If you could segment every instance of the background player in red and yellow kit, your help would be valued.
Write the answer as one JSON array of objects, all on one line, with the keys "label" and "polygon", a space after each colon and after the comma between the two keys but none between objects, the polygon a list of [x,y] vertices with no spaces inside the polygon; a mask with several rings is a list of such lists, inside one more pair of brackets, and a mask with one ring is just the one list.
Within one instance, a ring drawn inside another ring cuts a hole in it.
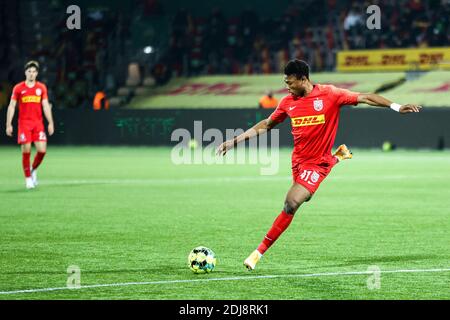
[{"label": "background player in red and yellow kit", "polygon": [[[52,135],[54,131],[53,119],[50,105],[48,101],[47,89],[44,83],[36,81],[39,69],[39,63],[35,61],[29,61],[25,66],[25,74],[26,80],[17,84],[13,89],[11,100],[7,111],[6,132],[7,136],[12,136],[14,131],[12,123],[17,103],[19,107],[18,128],[18,142],[21,146],[22,152],[22,163],[26,181],[26,186],[29,190],[37,185],[37,174],[36,170],[41,163],[46,153],[47,139],[42,116],[42,108],[48,123],[48,134]],[[31,142],[34,142],[37,151],[32,166],[30,167]]]},{"label": "background player in red and yellow kit", "polygon": [[292,155],[292,166],[293,184],[287,194],[283,210],[276,219],[257,249],[244,261],[244,265],[250,270],[254,269],[257,263],[265,252],[287,228],[291,222],[295,213],[302,203],[309,200],[336,163],[348,152],[345,146],[339,147],[345,149],[332,156],[331,151],[337,131],[340,109],[344,105],[356,105],[360,103],[383,107],[389,107],[398,112],[402,113],[419,112],[421,107],[413,104],[401,105],[392,102],[376,94],[364,94],[338,88],[332,85],[313,84],[309,78],[309,67],[306,62],[299,60],[293,60],[288,62],[284,69],[285,81],[290,94],[282,99],[276,109],[270,116],[242,134],[220,145],[217,152],[223,155],[240,142],[266,132],[289,117],[291,118],[292,133],[294,140],[294,149]]}]

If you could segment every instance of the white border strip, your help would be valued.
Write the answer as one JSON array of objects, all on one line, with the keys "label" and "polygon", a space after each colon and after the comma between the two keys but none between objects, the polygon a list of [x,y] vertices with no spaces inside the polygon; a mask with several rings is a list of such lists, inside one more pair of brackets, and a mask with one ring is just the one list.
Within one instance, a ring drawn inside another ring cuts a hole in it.
[{"label": "white border strip", "polygon": [[[26,293],[49,292],[54,291],[87,289],[91,288],[116,287],[142,285],[170,284],[183,283],[207,282],[212,281],[226,281],[247,280],[262,279],[285,278],[298,278],[311,277],[334,276],[368,275],[372,275],[374,271],[352,271],[350,272],[334,272],[322,273],[302,274],[272,275],[250,276],[229,277],[219,278],[194,279],[182,280],[151,281],[147,282],[130,282],[122,283],[100,284],[88,285],[77,287],[58,287],[50,288],[32,289],[8,291],[0,291],[0,295],[8,295]],[[409,269],[392,270],[380,271],[380,273],[417,273],[440,272],[450,272],[450,268],[441,268],[439,269]]]}]

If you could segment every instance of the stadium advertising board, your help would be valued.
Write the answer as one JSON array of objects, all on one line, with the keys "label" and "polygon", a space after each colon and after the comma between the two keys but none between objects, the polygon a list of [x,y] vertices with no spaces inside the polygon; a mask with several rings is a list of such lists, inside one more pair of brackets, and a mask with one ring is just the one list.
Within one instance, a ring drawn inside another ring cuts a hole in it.
[{"label": "stadium advertising board", "polygon": [[445,47],[441,48],[402,49],[380,50],[362,50],[340,51],[337,55],[337,71],[396,71],[419,70],[424,70],[443,69],[450,70],[450,47]]}]

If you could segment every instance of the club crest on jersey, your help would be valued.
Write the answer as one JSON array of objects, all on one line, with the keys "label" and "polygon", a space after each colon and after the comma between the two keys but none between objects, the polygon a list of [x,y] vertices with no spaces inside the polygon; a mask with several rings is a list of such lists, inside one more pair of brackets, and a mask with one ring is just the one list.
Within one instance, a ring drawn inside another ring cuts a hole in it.
[{"label": "club crest on jersey", "polygon": [[321,111],[323,108],[323,100],[314,100],[313,103],[314,109],[317,111]]},{"label": "club crest on jersey", "polygon": [[39,96],[42,94],[42,90],[39,88],[37,88],[36,91],[36,95]]}]

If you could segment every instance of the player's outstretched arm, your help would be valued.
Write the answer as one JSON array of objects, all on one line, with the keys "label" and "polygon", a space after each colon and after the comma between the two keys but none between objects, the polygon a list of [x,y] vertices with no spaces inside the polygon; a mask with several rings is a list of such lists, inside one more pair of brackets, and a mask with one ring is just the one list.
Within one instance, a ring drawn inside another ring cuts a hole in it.
[{"label": "player's outstretched arm", "polygon": [[393,102],[379,95],[372,93],[365,94],[358,94],[358,103],[365,103],[374,106],[384,107],[388,107],[398,112],[405,114],[405,113],[418,112],[420,111],[422,107],[418,105],[413,104],[409,104],[401,105]]},{"label": "player's outstretched arm", "polygon": [[6,135],[11,137],[13,133],[13,130],[12,121],[14,117],[17,101],[13,99],[11,99],[7,110],[6,129]]},{"label": "player's outstretched arm", "polygon": [[265,133],[277,125],[277,122],[274,122],[270,117],[263,120],[258,123],[254,126],[235,138],[230,140],[228,140],[221,144],[218,148],[216,154],[221,155],[225,155],[227,151],[231,149],[235,146],[242,141],[245,141],[250,139],[261,134]]},{"label": "player's outstretched arm", "polygon": [[51,110],[51,106],[46,98],[42,102],[44,114],[48,122],[48,132],[50,136],[53,135],[54,131],[54,126],[52,114]]}]

